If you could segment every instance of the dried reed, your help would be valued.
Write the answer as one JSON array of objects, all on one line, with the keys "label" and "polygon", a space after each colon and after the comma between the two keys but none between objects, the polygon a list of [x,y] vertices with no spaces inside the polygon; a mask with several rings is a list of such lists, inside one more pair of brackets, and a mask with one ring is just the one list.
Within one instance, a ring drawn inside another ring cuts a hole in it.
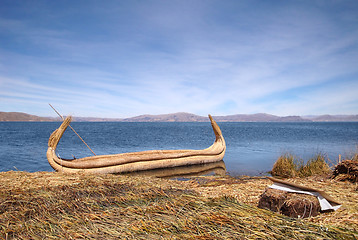
[{"label": "dried reed", "polygon": [[272,169],[270,173],[271,173],[272,176],[282,177],[286,178],[291,177],[295,177],[297,172],[297,163],[296,165],[297,160],[296,160],[294,155],[287,153],[278,158],[276,162],[274,164]]},{"label": "dried reed", "polygon": [[[343,228],[336,226],[317,224],[306,221],[289,218],[240,202],[233,196],[223,196],[210,198],[198,193],[195,188],[190,188],[195,182],[182,182],[144,177],[134,177],[110,175],[70,175],[55,173],[34,173],[10,172],[0,174],[0,238],[7,239],[49,239],[53,238],[72,239],[78,238],[93,239],[250,239],[282,239],[286,238],[297,239],[356,239],[358,234],[357,230]],[[231,181],[234,185],[239,182]]]},{"label": "dried reed", "polygon": [[299,167],[298,172],[298,176],[302,177],[306,177],[316,175],[325,175],[331,172],[331,170],[328,164],[327,163],[325,156],[323,154],[319,153],[314,157],[308,160],[306,164],[303,164]]},{"label": "dried reed", "polygon": [[286,153],[278,158],[278,159],[274,164],[272,169],[270,173],[274,176],[279,177],[287,178],[292,177],[307,177],[315,175],[326,175],[332,171],[327,163],[326,158],[323,154],[319,153],[315,156],[307,161],[306,163],[301,159],[299,159],[292,154]]}]

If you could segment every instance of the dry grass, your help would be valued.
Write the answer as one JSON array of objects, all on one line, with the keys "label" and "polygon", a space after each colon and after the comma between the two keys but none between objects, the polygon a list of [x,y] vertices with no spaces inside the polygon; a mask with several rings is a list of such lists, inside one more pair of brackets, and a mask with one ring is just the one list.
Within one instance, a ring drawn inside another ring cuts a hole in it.
[{"label": "dry grass", "polygon": [[327,163],[325,156],[322,154],[317,154],[316,156],[308,160],[306,164],[301,164],[297,172],[299,177],[307,177],[315,175],[326,175],[330,173],[332,171]]},{"label": "dry grass", "polygon": [[294,155],[287,153],[278,158],[278,159],[274,164],[272,169],[270,173],[271,173],[272,176],[276,176],[286,178],[291,177],[295,177],[297,173],[297,160],[296,160]]},{"label": "dry grass", "polygon": [[[338,182],[328,179],[321,182],[314,179],[306,179],[312,187],[318,187],[325,190],[340,201],[346,201],[340,210],[305,220],[293,219],[257,208],[258,198],[271,181],[261,178],[203,177],[183,182],[147,177],[136,177],[112,175],[71,175],[42,172],[37,173],[15,172],[0,173],[0,239],[50,239],[54,238],[69,239],[81,238],[90,239],[233,239],[288,239],[357,239],[358,235],[357,229],[358,195],[353,184]],[[302,184],[303,178],[291,179]]]},{"label": "dry grass", "polygon": [[315,156],[307,161],[306,163],[302,160],[298,158],[291,154],[287,153],[279,157],[277,161],[275,162],[273,167],[270,173],[273,176],[285,178],[296,177],[307,177],[317,175],[325,175],[330,174],[331,170],[324,155],[320,153]]},{"label": "dry grass", "polygon": [[351,160],[353,160],[358,161],[358,151],[357,149],[357,153],[354,154]]}]

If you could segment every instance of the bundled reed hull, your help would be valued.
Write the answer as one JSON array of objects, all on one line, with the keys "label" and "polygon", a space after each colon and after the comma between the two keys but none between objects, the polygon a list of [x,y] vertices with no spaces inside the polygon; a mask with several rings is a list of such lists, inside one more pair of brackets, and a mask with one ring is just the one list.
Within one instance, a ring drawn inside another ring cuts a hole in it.
[{"label": "bundled reed hull", "polygon": [[216,122],[215,122],[209,114],[209,117],[216,137],[215,142],[208,148],[201,150],[156,150],[137,152],[108,155],[102,155],[70,160],[59,158],[56,154],[56,148],[63,134],[71,122],[71,117],[67,117],[63,122],[60,127],[51,134],[48,144],[47,157],[49,164],[57,171],[71,173],[81,172],[94,173],[117,173],[132,172],[146,170],[184,166],[207,163],[211,163],[221,161],[225,155],[226,145],[220,129]]}]

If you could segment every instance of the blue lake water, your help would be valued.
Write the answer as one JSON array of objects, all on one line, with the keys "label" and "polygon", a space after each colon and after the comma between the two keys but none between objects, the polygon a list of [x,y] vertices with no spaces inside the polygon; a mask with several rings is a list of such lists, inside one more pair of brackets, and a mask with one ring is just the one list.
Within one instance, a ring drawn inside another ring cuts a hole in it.
[{"label": "blue lake water", "polygon": [[[344,157],[350,157],[353,153],[358,151],[358,123],[349,122],[299,123],[289,123],[219,122],[227,145],[227,150],[224,160],[228,173],[232,175],[238,175],[242,174],[255,175],[269,171],[274,163],[280,155],[289,152],[305,160],[309,159],[318,153],[324,153],[334,164],[337,160],[340,153]],[[75,122],[71,124],[93,150],[98,155],[158,149],[202,149],[211,145],[215,138],[209,122],[199,123],[135,123],[113,122]],[[0,122],[0,171],[16,170],[33,172],[38,171],[53,171],[46,158],[47,142],[50,135],[60,124],[59,122]],[[58,154],[64,158],[92,156],[92,154],[69,128],[63,136],[57,149]]]}]

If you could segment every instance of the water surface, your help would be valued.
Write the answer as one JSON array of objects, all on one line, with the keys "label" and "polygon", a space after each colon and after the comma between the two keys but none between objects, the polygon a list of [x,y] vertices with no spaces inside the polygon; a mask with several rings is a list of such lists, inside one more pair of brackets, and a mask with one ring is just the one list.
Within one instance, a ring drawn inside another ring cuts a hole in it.
[{"label": "water surface", "polygon": [[[256,175],[270,170],[273,164],[280,155],[289,152],[294,154],[306,160],[321,152],[327,156],[332,162],[336,162],[340,153],[344,157],[348,157],[357,151],[358,141],[358,123],[351,122],[297,123],[261,123],[247,122],[223,123],[219,122],[227,145],[227,149],[224,160],[228,173],[234,175],[243,174]],[[97,155],[149,150],[156,149],[202,149],[211,145],[215,138],[209,122],[201,123],[135,123],[113,122],[75,122],[71,124]],[[0,122],[0,171],[18,170],[25,171],[53,171],[46,158],[47,142],[50,135],[60,124],[59,122]],[[60,141],[57,151],[61,157],[66,158],[91,156],[92,154],[69,128]]]}]

